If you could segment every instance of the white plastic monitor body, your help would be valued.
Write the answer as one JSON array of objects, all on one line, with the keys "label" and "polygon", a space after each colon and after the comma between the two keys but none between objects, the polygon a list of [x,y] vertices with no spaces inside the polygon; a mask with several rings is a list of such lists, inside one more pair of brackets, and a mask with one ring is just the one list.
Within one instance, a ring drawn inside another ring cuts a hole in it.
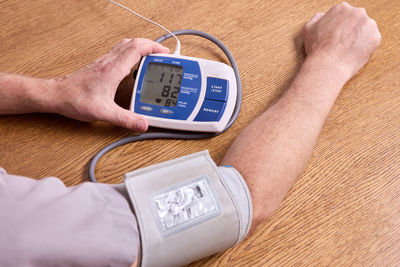
[{"label": "white plastic monitor body", "polygon": [[[237,96],[237,87],[235,75],[233,69],[226,64],[210,60],[185,56],[168,54],[152,54],[143,58],[139,67],[132,96],[130,110],[143,116],[148,122],[150,126],[171,129],[187,131],[212,132],[220,132],[224,129],[232,115],[234,110]],[[161,64],[175,65],[183,68],[182,82],[176,107],[167,107],[145,103],[140,100],[144,79],[143,79],[149,63],[151,62]],[[191,79],[199,79],[195,86],[189,87],[184,84]],[[197,97],[191,97],[189,101],[184,101],[185,94],[195,94]],[[220,86],[221,82],[227,85],[226,88]],[[182,117],[183,112],[188,115]],[[192,69],[192,65],[198,67]],[[215,85],[211,84],[216,81]]]}]

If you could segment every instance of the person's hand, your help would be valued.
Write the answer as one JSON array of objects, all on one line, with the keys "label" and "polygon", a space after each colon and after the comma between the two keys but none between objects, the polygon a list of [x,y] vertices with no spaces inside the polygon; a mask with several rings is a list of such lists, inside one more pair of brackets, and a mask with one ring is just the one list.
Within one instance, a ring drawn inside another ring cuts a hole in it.
[{"label": "person's hand", "polygon": [[168,53],[169,49],[156,42],[146,39],[124,39],[114,46],[110,52],[87,66],[73,73],[61,78],[57,78],[53,80],[56,88],[56,97],[51,98],[57,100],[52,111],[71,118],[83,121],[105,121],[115,125],[136,131],[146,131],[148,127],[147,123],[141,116],[123,108],[116,104],[114,100],[117,88],[122,79],[130,73],[133,66],[139,61],[141,57],[151,53]]},{"label": "person's hand", "polygon": [[376,23],[373,19],[369,18],[364,8],[356,8],[345,2],[343,2],[331,8],[326,14],[321,12],[316,14],[305,26],[303,31],[305,48],[308,57],[315,57],[321,60],[328,60],[330,64],[335,65],[341,69],[349,78],[355,74],[360,68],[364,66],[381,41],[381,36]]}]

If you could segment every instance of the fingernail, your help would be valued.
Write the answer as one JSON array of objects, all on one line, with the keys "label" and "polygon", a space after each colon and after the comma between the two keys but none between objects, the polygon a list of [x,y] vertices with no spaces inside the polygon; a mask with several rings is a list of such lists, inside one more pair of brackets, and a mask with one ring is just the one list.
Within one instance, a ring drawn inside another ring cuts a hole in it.
[{"label": "fingernail", "polygon": [[142,119],[139,119],[137,123],[137,130],[142,131],[140,132],[144,132],[148,129],[148,125],[146,121]]}]

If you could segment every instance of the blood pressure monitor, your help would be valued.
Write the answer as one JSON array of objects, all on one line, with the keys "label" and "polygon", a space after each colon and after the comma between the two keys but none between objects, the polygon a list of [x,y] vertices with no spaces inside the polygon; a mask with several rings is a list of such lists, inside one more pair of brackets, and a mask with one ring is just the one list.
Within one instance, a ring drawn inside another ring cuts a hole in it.
[{"label": "blood pressure monitor", "polygon": [[143,58],[139,67],[133,93],[130,110],[143,116],[148,122],[150,126],[188,131],[219,132],[224,129],[232,115],[235,105],[237,94],[237,86],[234,72],[232,68],[224,63],[198,58],[167,54],[152,54]]}]

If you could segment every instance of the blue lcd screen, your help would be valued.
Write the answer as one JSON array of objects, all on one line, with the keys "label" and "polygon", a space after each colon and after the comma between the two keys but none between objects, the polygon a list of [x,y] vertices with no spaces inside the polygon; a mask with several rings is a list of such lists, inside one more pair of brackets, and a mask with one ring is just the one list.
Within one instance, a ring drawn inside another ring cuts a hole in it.
[{"label": "blue lcd screen", "polygon": [[162,63],[150,62],[147,67],[147,69],[144,77],[140,101],[144,103],[168,107],[175,107],[177,103],[180,91],[181,82],[182,80],[183,68],[180,66]]},{"label": "blue lcd screen", "polygon": [[182,120],[186,120],[190,115],[198,102],[201,89],[201,74],[200,67],[197,61],[180,58],[172,55],[168,56],[147,55],[142,63],[141,70],[138,76],[134,109],[135,113],[156,117]]}]

